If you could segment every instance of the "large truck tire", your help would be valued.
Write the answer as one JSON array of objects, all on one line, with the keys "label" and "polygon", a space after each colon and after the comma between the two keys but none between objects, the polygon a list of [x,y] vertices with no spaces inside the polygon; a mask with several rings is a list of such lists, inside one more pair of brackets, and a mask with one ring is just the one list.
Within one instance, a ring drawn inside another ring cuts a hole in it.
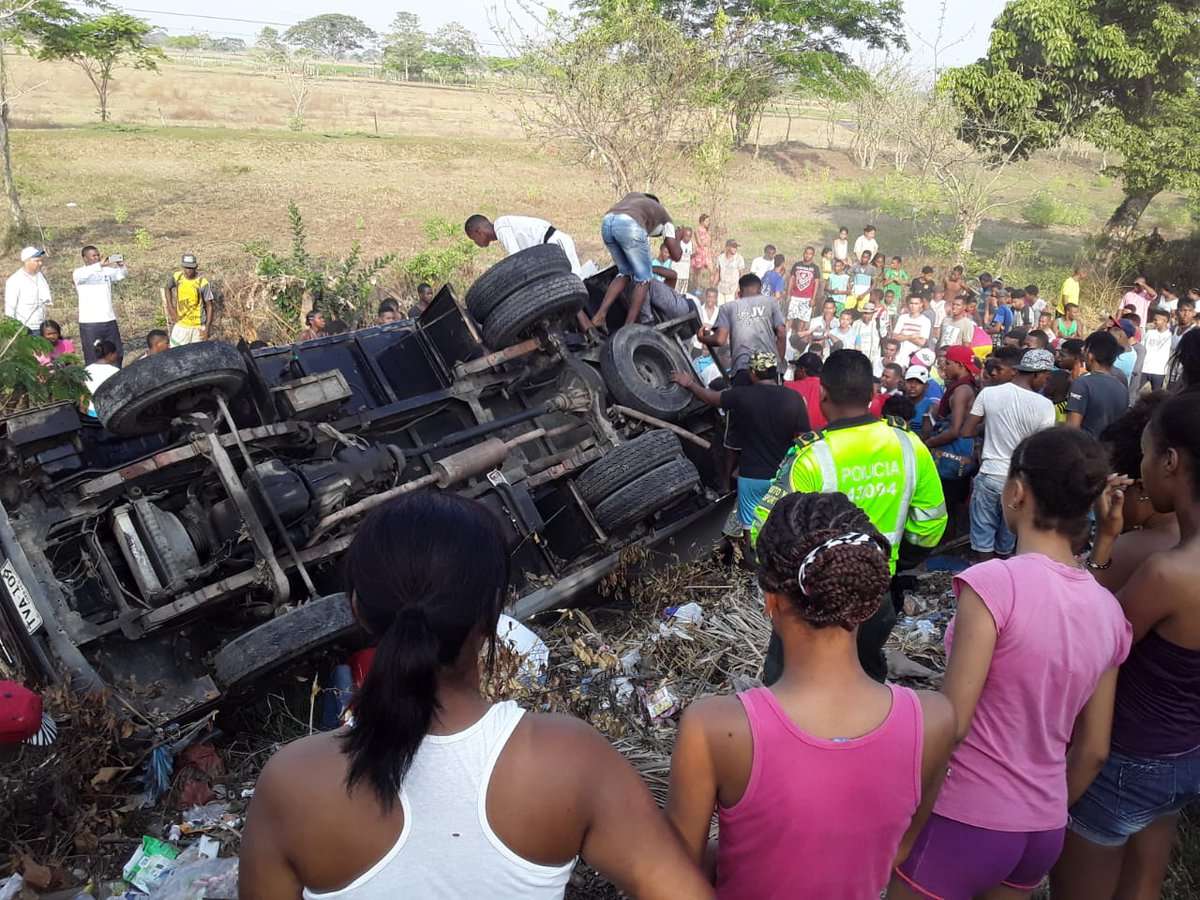
[{"label": "large truck tire", "polygon": [[492,310],[483,324],[483,342],[490,350],[497,351],[509,346],[541,321],[555,319],[580,309],[587,298],[586,288],[578,277],[568,272],[547,277],[525,287],[514,293]]},{"label": "large truck tire", "polygon": [[697,488],[700,482],[699,473],[693,464],[684,457],[664,464],[632,481],[612,494],[593,508],[593,512],[601,528],[609,532],[640,522]]},{"label": "large truck tire", "polygon": [[154,355],[141,358],[111,377],[96,389],[93,400],[100,421],[108,431],[121,436],[137,436],[166,430],[173,418],[188,412],[215,409],[214,394],[219,393],[229,398],[240,391],[247,377],[245,362],[237,348],[225,343],[207,341],[175,347]]},{"label": "large truck tire", "polygon": [[664,430],[652,430],[622,444],[588,467],[576,480],[575,485],[582,499],[590,506],[597,504],[630,482],[668,462],[683,457],[682,449],[679,439],[674,433]]},{"label": "large truck tire", "polygon": [[227,643],[213,658],[214,676],[219,685],[228,690],[248,683],[304,655],[343,637],[353,634],[357,628],[348,596],[344,592],[316,598],[248,631]]},{"label": "large truck tire", "polygon": [[689,391],[671,381],[671,374],[676,371],[691,371],[690,363],[672,341],[650,326],[634,324],[623,326],[610,337],[602,350],[600,358],[601,371],[612,395],[618,403],[667,421],[676,421],[687,411],[693,399]]},{"label": "large truck tire", "polygon": [[530,247],[507,257],[491,267],[473,283],[466,293],[465,300],[468,311],[482,325],[494,309],[518,291],[549,276],[571,272],[570,262],[561,247],[556,244],[544,244]]}]

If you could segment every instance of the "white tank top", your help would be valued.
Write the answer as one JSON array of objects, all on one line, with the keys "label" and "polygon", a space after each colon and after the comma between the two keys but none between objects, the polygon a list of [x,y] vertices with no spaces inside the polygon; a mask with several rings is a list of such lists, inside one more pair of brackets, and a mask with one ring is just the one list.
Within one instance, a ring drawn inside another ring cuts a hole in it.
[{"label": "white tank top", "polygon": [[451,735],[426,735],[415,756],[400,793],[404,824],[396,844],[373,866],[342,890],[321,893],[304,889],[304,900],[396,900],[454,900],[479,897],[561,900],[576,860],[558,867],[528,862],[507,847],[488,825],[486,810],[487,790],[497,759],[525,712],[513,701],[498,703],[468,729]]}]

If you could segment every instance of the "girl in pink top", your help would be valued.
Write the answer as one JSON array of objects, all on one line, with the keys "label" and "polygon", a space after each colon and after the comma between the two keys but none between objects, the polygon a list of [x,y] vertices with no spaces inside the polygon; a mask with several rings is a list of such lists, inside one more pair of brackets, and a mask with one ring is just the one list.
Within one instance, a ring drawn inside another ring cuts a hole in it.
[{"label": "girl in pink top", "polygon": [[1109,485],[1109,460],[1103,445],[1083,431],[1060,426],[1031,435],[1016,447],[1002,498],[1005,521],[1017,537],[1016,556],[975,565],[954,580],[959,606],[946,638],[950,656],[943,690],[955,706],[958,744],[932,815],[890,886],[889,897],[967,900],[979,896],[1012,898],[1030,895],[1050,870],[1062,849],[1069,804],[1079,799],[1103,766],[1109,747],[1118,666],[1129,652],[1132,631],[1113,595],[1076,562],[1073,550],[1087,533],[1089,508],[1107,489],[1113,502],[1122,502],[1118,484]]},{"label": "girl in pink top", "polygon": [[696,862],[703,863],[714,807],[720,817],[715,879],[719,900],[764,900],[809,897],[825,900],[878,900],[905,837],[914,838],[950,754],[954,712],[944,697],[876,683],[861,668],[856,647],[856,629],[887,601],[889,544],[844,494],[789,494],[775,506],[758,539],[759,581],[765,595],[765,608],[784,647],[784,674],[772,687],[697,701],[682,716],[672,764],[667,813]]}]

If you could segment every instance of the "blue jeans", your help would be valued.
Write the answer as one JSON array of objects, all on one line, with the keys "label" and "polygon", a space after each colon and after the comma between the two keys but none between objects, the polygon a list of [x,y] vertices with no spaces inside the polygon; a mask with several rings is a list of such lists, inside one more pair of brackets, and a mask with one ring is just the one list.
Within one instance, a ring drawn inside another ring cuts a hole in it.
[{"label": "blue jeans", "polygon": [[1132,835],[1147,827],[1157,819],[1178,811],[1200,796],[1200,756],[1160,759],[1128,757],[1113,749],[1104,768],[1081,799],[1070,810],[1069,829],[1094,844],[1105,846],[1123,846]]},{"label": "blue jeans", "polygon": [[972,549],[977,552],[994,552],[1000,555],[1010,555],[1015,548],[1015,537],[1007,527],[1003,514],[1001,495],[1007,479],[1003,476],[979,474],[975,477],[970,504],[970,541]]},{"label": "blue jeans", "polygon": [[608,213],[602,220],[601,234],[602,239],[621,275],[629,277],[637,284],[650,282],[652,278],[652,266],[649,239],[646,231],[638,222],[628,215]]}]

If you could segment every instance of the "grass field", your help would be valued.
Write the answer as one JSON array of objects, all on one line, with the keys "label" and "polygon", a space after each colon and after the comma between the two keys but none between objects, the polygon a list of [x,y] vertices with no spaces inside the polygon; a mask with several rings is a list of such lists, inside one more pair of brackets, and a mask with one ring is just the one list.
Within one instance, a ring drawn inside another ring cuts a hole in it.
[{"label": "grass field", "polygon": [[[538,214],[574,235],[584,258],[608,261],[598,235],[599,218],[613,199],[602,173],[573,161],[567,148],[527,140],[520,130],[512,96],[450,88],[340,80],[321,82],[314,93],[305,133],[288,132],[283,126],[290,112],[283,82],[263,73],[166,66],[162,73],[121,72],[111,100],[115,125],[94,124],[94,98],[82,74],[70,66],[16,59],[15,82],[32,87],[14,104],[16,169],[26,205],[54,255],[48,272],[58,300],[56,314],[69,323],[74,303],[68,276],[83,242],[124,252],[134,277],[121,288],[119,312],[131,335],[146,330],[158,314],[157,286],[184,251],[196,252],[209,275],[230,276],[248,271],[254,262],[242,247],[249,240],[287,246],[287,202],[295,199],[306,218],[310,249],[323,256],[340,257],[358,240],[368,256],[394,252],[402,259],[428,247],[424,224],[434,219],[459,222],[472,212]],[[920,235],[943,225],[878,212],[889,189],[885,172],[857,170],[844,149],[826,149],[824,122],[793,119],[789,144],[765,144],[782,137],[782,121],[767,122],[760,154],[742,153],[733,163],[728,204],[713,212],[723,233],[740,239],[747,260],[770,241],[791,259],[808,243],[826,245],[840,223],[856,233],[867,220],[876,221],[885,252],[921,256]],[[1086,232],[1100,225],[1120,198],[1119,188],[1092,168],[1045,157],[1021,165],[1005,190],[1012,201],[1038,190],[1071,204],[1079,224],[1041,229],[1021,221],[1021,203],[1005,207],[979,231],[976,250],[987,258],[1015,241],[1048,272],[1074,262]],[[658,190],[679,221],[693,221],[700,212],[696,183],[683,165],[665,172]],[[1178,200],[1158,200],[1147,217],[1170,233],[1180,218]],[[477,269],[499,257],[495,249],[479,255]],[[835,140],[845,142],[849,133],[840,127]]]}]

